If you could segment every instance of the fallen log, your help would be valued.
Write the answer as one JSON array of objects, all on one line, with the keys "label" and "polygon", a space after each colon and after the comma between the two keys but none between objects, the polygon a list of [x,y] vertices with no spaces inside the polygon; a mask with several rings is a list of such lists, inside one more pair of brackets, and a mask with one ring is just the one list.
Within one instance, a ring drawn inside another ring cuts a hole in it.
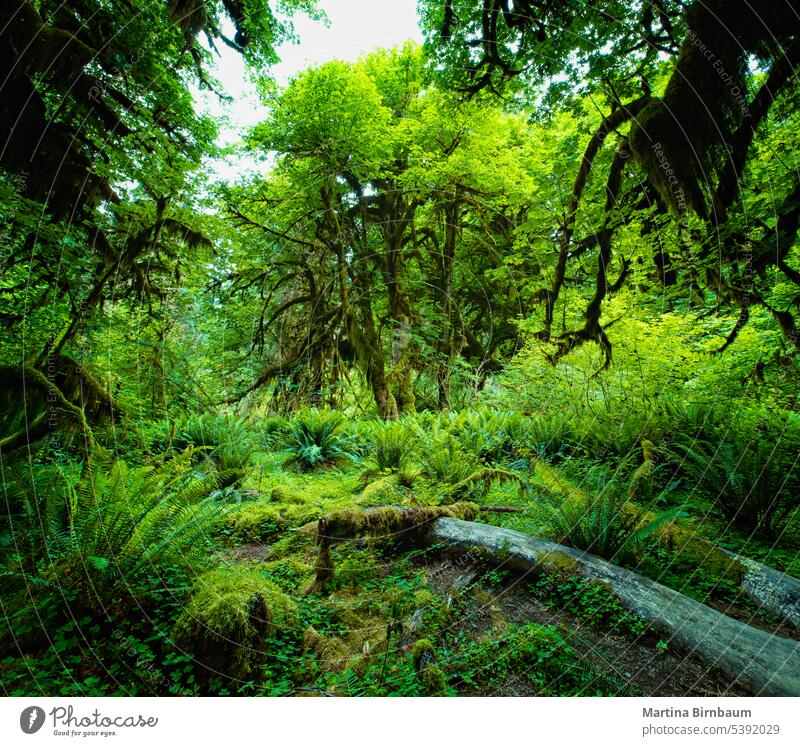
[{"label": "fallen log", "polygon": [[431,522],[441,517],[451,517],[470,520],[478,516],[479,507],[472,503],[463,502],[445,506],[423,506],[415,507],[389,506],[368,508],[364,510],[344,509],[324,516],[309,526],[309,533],[315,534],[318,549],[314,580],[306,593],[324,592],[333,578],[334,570],[331,546],[336,541],[364,536],[405,541],[416,541],[419,534],[424,531]]},{"label": "fallen log", "polygon": [[567,572],[604,583],[626,608],[643,619],[674,646],[717,670],[727,679],[745,688],[754,695],[775,696],[800,696],[800,643],[755,628],[735,620],[654,581],[586,553],[512,530],[442,516],[431,522],[421,538],[427,543],[478,551],[496,559],[499,564],[527,572]]},{"label": "fallen log", "polygon": [[[716,576],[737,583],[741,592],[751,598],[762,607],[800,629],[800,580],[749,558],[721,548],[685,528],[673,524],[669,524],[657,530],[656,535],[677,555],[683,555]],[[565,499],[589,502],[590,496],[565,479],[555,469],[540,461],[536,466],[537,474],[547,488]],[[646,458],[643,467],[651,463]]]},{"label": "fallen log", "polygon": [[800,580],[792,576],[764,565],[754,560],[726,550],[721,550],[733,558],[743,569],[741,576],[741,589],[761,606],[771,611],[800,629]]}]

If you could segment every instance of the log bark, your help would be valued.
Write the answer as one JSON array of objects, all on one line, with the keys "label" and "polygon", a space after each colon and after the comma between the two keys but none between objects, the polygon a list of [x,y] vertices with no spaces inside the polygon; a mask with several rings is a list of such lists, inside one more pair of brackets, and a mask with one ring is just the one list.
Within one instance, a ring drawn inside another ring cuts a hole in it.
[{"label": "log bark", "polygon": [[508,529],[450,518],[440,518],[432,522],[424,540],[430,544],[441,544],[466,550],[477,550],[496,558],[499,563],[525,572],[564,571],[604,583],[626,608],[646,621],[672,645],[719,671],[725,678],[740,685],[756,696],[800,696],[800,643],[743,624],[654,581],[583,552]]},{"label": "log bark", "polygon": [[[700,567],[708,565],[721,572],[725,577],[738,583],[741,591],[762,607],[800,629],[800,580],[762,564],[754,560],[721,548],[683,528],[668,524],[660,529],[656,534],[669,543],[671,549],[692,558]],[[538,475],[547,487],[569,500],[573,499],[589,502],[590,496],[563,478],[557,470],[539,461],[536,467]]]},{"label": "log bark", "polygon": [[787,574],[766,566],[754,560],[726,550],[721,550],[730,556],[743,567],[741,586],[742,591],[763,607],[784,619],[800,630],[800,580]]}]

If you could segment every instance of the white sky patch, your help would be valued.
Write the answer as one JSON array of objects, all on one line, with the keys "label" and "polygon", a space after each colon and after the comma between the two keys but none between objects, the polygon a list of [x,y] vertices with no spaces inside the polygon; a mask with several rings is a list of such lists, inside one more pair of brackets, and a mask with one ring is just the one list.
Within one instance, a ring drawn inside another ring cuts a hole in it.
[{"label": "white sky patch", "polygon": [[[371,0],[366,4],[359,0],[319,0],[319,7],[327,14],[329,25],[298,15],[294,20],[299,43],[282,45],[277,51],[282,61],[268,71],[280,86],[285,86],[293,76],[305,69],[335,59],[353,61],[378,48],[390,48],[411,40],[422,42],[416,8],[416,0]],[[232,97],[232,103],[224,103],[214,94],[207,91],[196,91],[195,96],[201,111],[223,119],[219,142],[226,147],[239,141],[246,130],[265,118],[267,110],[257,95],[254,84],[249,78],[242,57],[220,42],[214,68],[210,71],[219,81],[225,94]],[[244,173],[255,169],[262,170],[253,159],[228,156],[221,161],[215,161],[210,164],[215,176],[224,180],[237,181]],[[226,35],[233,37],[233,28],[225,28]]]}]

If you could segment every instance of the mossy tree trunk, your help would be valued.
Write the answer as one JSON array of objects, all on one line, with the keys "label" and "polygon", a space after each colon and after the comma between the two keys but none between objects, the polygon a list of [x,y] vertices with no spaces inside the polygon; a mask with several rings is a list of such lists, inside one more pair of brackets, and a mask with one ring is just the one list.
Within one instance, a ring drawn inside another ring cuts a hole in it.
[{"label": "mossy tree trunk", "polygon": [[450,388],[451,373],[456,354],[460,351],[456,349],[456,325],[453,318],[454,313],[453,300],[453,275],[457,246],[460,209],[458,197],[444,204],[442,211],[444,239],[440,259],[440,271],[438,292],[440,296],[441,331],[437,347],[438,357],[437,372],[438,405],[440,410],[449,409],[451,405]]}]

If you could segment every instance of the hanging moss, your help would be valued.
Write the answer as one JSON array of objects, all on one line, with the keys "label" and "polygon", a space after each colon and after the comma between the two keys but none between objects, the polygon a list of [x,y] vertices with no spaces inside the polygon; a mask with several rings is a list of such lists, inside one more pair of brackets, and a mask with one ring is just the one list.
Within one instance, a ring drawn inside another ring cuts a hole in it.
[{"label": "hanging moss", "polygon": [[642,439],[641,445],[643,456],[643,463],[636,470],[632,476],[629,489],[629,499],[634,499],[637,495],[642,484],[648,486],[656,469],[656,463],[655,448],[652,442],[646,439]]},{"label": "hanging moss", "polygon": [[687,35],[682,44],[678,59],[662,98],[651,103],[640,115],[630,132],[630,143],[633,153],[664,200],[679,214],[691,208],[704,218],[708,213],[708,186],[725,162],[733,134],[746,117],[748,108],[747,75],[748,56],[754,54],[764,59],[780,59],[782,43],[800,30],[800,18],[791,4],[772,0],[713,0],[691,4],[686,12]]}]

